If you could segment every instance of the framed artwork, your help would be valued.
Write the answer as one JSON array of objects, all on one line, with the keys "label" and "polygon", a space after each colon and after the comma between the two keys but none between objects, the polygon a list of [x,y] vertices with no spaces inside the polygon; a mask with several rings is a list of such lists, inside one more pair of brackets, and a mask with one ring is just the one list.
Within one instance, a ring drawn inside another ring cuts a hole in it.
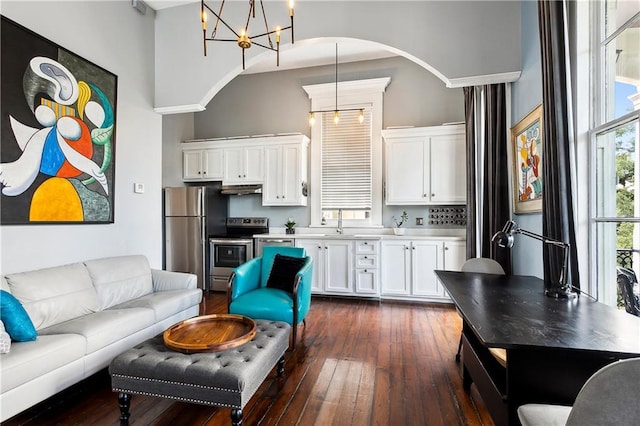
[{"label": "framed artwork", "polygon": [[542,116],[542,105],[539,105],[511,129],[513,168],[512,172],[514,193],[514,210],[516,214],[540,212],[542,208],[543,191],[542,170],[543,164],[542,159],[543,148],[542,131],[543,127]]},{"label": "framed artwork", "polygon": [[75,54],[2,16],[0,27],[0,72],[2,76],[0,92],[0,225],[51,224],[94,224],[114,222],[114,195],[117,76],[97,65]]}]

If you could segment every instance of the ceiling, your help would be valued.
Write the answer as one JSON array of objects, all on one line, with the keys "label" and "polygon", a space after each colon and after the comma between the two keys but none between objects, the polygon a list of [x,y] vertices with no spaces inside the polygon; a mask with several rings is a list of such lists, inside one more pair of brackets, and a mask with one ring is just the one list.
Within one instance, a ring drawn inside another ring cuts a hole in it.
[{"label": "ceiling", "polygon": [[[318,41],[306,44],[299,43],[285,47],[280,51],[280,66],[276,67],[275,54],[264,55],[266,58],[258,63],[250,65],[243,73],[249,74],[334,64],[336,59],[335,41]],[[396,56],[396,54],[384,49],[374,42],[355,41],[340,41],[338,48],[338,64],[344,63],[384,58]],[[199,2],[201,0],[143,0],[148,6],[155,10],[159,10],[191,3]],[[241,60],[240,51],[237,58]]]}]

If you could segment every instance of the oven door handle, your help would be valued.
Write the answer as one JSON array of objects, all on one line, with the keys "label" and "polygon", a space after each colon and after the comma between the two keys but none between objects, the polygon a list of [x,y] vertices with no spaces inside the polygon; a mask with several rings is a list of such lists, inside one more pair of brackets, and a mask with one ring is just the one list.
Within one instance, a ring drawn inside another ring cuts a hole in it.
[{"label": "oven door handle", "polygon": [[215,239],[210,239],[210,243],[217,244],[242,244],[244,245],[252,243],[252,240],[242,239],[232,240],[234,239],[223,239],[219,240]]}]

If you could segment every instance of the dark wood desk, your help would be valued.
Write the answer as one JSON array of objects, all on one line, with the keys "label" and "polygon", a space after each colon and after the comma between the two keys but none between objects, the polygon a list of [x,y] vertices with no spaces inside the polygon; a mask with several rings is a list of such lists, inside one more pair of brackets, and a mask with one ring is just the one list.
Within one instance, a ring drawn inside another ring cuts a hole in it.
[{"label": "dark wood desk", "polygon": [[[603,366],[620,359],[640,356],[640,318],[595,301],[583,295],[572,300],[550,298],[544,295],[544,284],[541,279],[529,276],[512,276],[444,271],[435,271],[463,318],[463,384],[466,391],[475,383],[496,424],[518,424],[516,407],[528,402],[572,404],[581,387],[592,374]],[[507,353],[507,368],[502,367],[488,351],[489,347],[505,348]]]}]

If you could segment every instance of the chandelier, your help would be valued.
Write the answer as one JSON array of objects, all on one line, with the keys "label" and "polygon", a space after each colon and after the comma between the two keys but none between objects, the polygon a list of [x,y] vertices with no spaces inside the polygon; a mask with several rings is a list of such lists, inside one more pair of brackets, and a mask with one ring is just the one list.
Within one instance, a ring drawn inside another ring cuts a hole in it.
[{"label": "chandelier", "polygon": [[[291,29],[291,43],[294,44],[294,17],[293,0],[289,0],[289,9],[290,25],[283,28],[276,26],[273,30],[269,30],[266,14],[264,9],[263,0],[259,0],[260,9],[265,28],[263,33],[252,35],[249,34],[249,26],[251,18],[256,18],[256,0],[249,0],[249,9],[246,21],[244,27],[238,32],[222,18],[223,9],[226,0],[221,1],[217,10],[212,9],[204,0],[201,0],[201,19],[203,34],[204,56],[207,56],[207,41],[214,41],[235,42],[242,50],[242,68],[245,69],[245,50],[254,45],[277,52],[277,66],[279,66],[279,49],[281,32],[285,30]],[[235,38],[216,38],[219,29],[221,24],[234,34]],[[211,34],[207,35],[208,25],[208,20],[207,10],[216,17]],[[256,41],[256,39],[266,38],[266,40]],[[275,36],[275,48],[272,36]]]},{"label": "chandelier", "polygon": [[[339,113],[341,111],[359,111],[358,117],[358,121],[362,124],[364,121],[364,109],[362,108],[338,109],[338,45],[336,42],[335,49],[335,108],[333,112],[334,119],[333,117],[334,124],[338,125],[340,120]],[[332,110],[321,110],[317,111],[309,111],[309,125],[312,126],[315,124],[315,114],[318,113],[330,112]]]}]

